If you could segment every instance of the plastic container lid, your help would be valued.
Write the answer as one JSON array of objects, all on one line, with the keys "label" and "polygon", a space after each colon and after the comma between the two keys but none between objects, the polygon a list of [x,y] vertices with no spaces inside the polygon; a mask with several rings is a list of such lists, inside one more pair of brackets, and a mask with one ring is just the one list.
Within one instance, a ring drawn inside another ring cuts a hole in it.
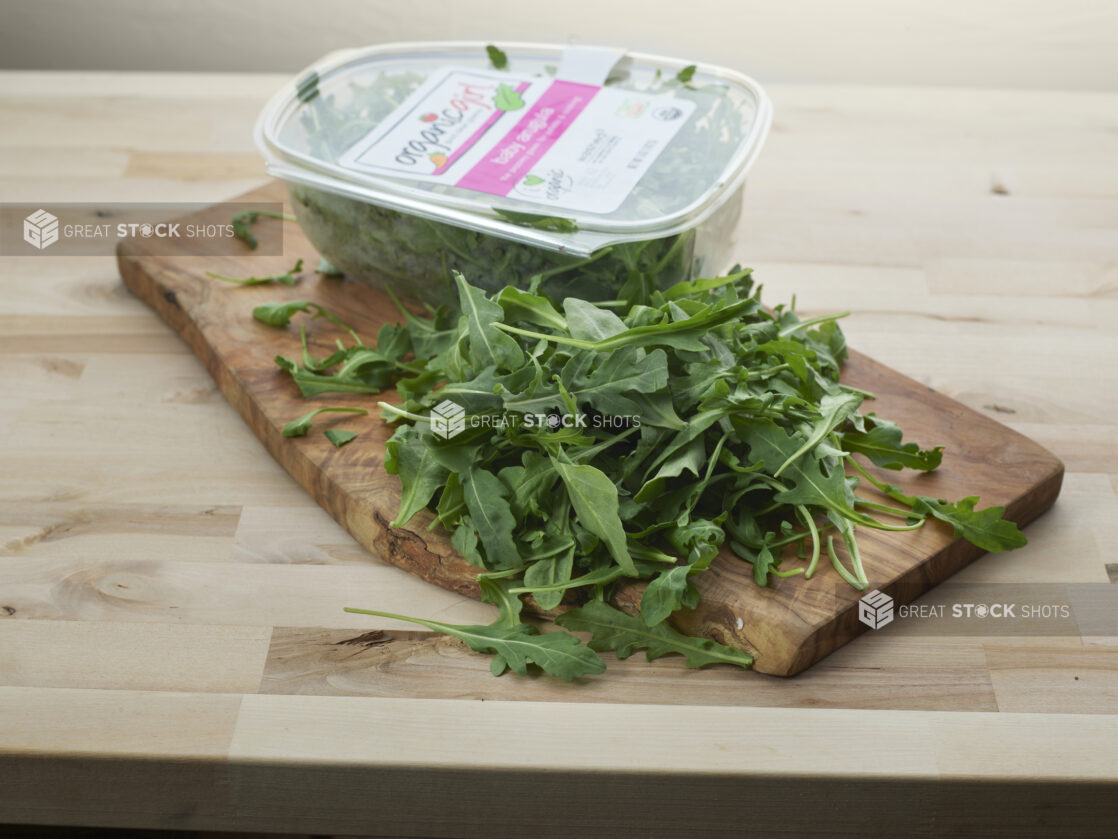
[{"label": "plastic container lid", "polygon": [[[770,101],[758,83],[736,71],[700,64],[686,83],[676,77],[688,62],[613,49],[532,44],[507,45],[508,68],[494,69],[481,42],[432,42],[385,45],[331,54],[305,71],[273,97],[256,122],[256,141],[273,176],[392,209],[550,249],[586,255],[607,244],[668,236],[697,226],[737,191],[767,136],[773,114]],[[519,214],[572,221],[577,230],[560,220],[527,227]]]}]

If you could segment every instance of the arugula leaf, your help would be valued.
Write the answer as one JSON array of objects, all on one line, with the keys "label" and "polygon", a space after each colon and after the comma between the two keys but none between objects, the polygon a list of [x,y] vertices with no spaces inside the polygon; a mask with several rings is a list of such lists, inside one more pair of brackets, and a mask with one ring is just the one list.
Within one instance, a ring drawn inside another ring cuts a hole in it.
[{"label": "arugula leaf", "polygon": [[310,397],[328,393],[359,393],[376,394],[381,391],[381,387],[356,378],[346,378],[316,373],[283,356],[276,356],[274,360],[279,367],[289,373],[304,397]]},{"label": "arugula leaf", "polygon": [[327,438],[337,449],[350,442],[358,436],[355,432],[339,429],[327,429],[324,433]]},{"label": "arugula leaf", "polygon": [[499,578],[489,574],[481,574],[477,578],[483,601],[498,606],[499,616],[492,626],[512,628],[521,622],[520,617],[523,608],[523,604],[519,596],[511,592],[512,583],[506,578]]},{"label": "arugula leaf", "polygon": [[297,275],[302,271],[303,261],[300,257],[291,269],[284,273],[258,277],[236,278],[208,271],[206,272],[207,276],[224,281],[245,286],[258,285],[276,283],[291,286],[295,285],[298,281]]},{"label": "arugula leaf", "polygon": [[567,324],[571,337],[580,341],[595,343],[608,339],[625,332],[627,327],[624,321],[613,312],[578,298],[567,298],[562,303],[567,320]]},{"label": "arugula leaf", "polygon": [[572,233],[577,232],[579,228],[573,219],[553,216],[549,216],[494,207],[493,211],[506,220],[514,223],[523,226],[563,233]]},{"label": "arugula leaf", "polygon": [[568,461],[552,457],[553,466],[567,488],[572,506],[581,524],[605,543],[611,556],[627,576],[637,576],[636,568],[627,548],[625,533],[618,515],[618,498],[617,487],[602,471],[591,465],[573,465]]},{"label": "arugula leaf", "polygon": [[986,551],[1001,552],[1024,546],[1028,542],[1015,523],[1004,519],[1005,507],[993,506],[978,510],[974,509],[979,500],[979,496],[969,496],[953,504],[935,498],[917,497],[913,506],[914,513],[927,513],[952,525],[956,536],[964,538]]},{"label": "arugula leaf", "polygon": [[495,69],[500,70],[507,69],[508,65],[508,58],[505,52],[493,45],[486,45],[485,48],[490,62]]},{"label": "arugula leaf", "polygon": [[679,71],[676,75],[676,79],[680,82],[685,84],[691,82],[697,69],[696,65],[688,65]]},{"label": "arugula leaf", "polygon": [[316,409],[285,425],[281,432],[283,437],[294,437],[305,436],[310,430],[313,418],[321,413],[332,412],[340,412],[367,415],[367,410],[358,408],[340,407],[324,407]]},{"label": "arugula leaf", "polygon": [[517,342],[494,327],[503,318],[503,311],[499,305],[488,300],[482,291],[468,285],[461,274],[456,274],[455,279],[458,286],[461,308],[466,321],[470,352],[479,369],[491,366],[506,370],[513,370],[524,364],[524,354]]},{"label": "arugula leaf", "polygon": [[819,407],[820,417],[805,442],[782,463],[773,474],[774,478],[779,476],[793,462],[818,446],[820,442],[859,407],[863,399],[861,394],[840,393],[823,395]]},{"label": "arugula leaf", "polygon": [[462,482],[464,500],[485,551],[486,567],[499,570],[520,566],[519,552],[512,537],[516,524],[507,499],[508,490],[491,471],[476,468],[471,470]]},{"label": "arugula leaf", "polygon": [[568,681],[578,678],[605,672],[605,663],[588,647],[583,645],[573,636],[565,632],[553,632],[542,634],[531,624],[519,623],[512,625],[455,625],[385,612],[346,607],[346,612],[396,619],[422,625],[434,631],[455,636],[476,652],[491,652],[500,657],[501,661],[519,675],[526,675],[530,663],[539,666],[544,672]]},{"label": "arugula leaf", "polygon": [[761,586],[767,586],[768,582],[768,577],[775,565],[775,560],[767,542],[764,542],[753,560],[754,578],[755,582]]},{"label": "arugula leaf", "polygon": [[843,471],[835,465],[825,474],[822,464],[813,457],[792,458],[799,449],[798,439],[789,435],[771,420],[750,423],[741,435],[750,449],[749,459],[752,464],[762,463],[767,468],[772,468],[777,464],[791,462],[786,471],[786,481],[790,486],[774,495],[775,499],[788,504],[820,507],[843,514],[853,513]]},{"label": "arugula leaf", "polygon": [[687,565],[679,565],[663,571],[651,581],[642,596],[640,606],[641,617],[650,628],[669,618],[671,614],[684,607],[693,608],[698,605],[698,592],[690,582],[689,578],[693,569]]},{"label": "arugula leaf", "polygon": [[573,571],[576,546],[574,540],[568,536],[565,541],[560,542],[561,547],[557,557],[533,561],[527,568],[524,574],[524,588],[534,590],[532,595],[541,609],[550,610],[557,608],[562,601],[565,591],[553,586],[569,582]]},{"label": "arugula leaf", "polygon": [[253,310],[253,317],[258,321],[276,327],[284,327],[288,325],[295,314],[299,312],[310,312],[313,304],[307,301],[294,301],[285,303],[267,303],[256,306]]},{"label": "arugula leaf", "polygon": [[943,447],[938,446],[930,450],[921,450],[916,443],[902,444],[902,430],[893,422],[876,417],[873,413],[864,418],[868,430],[863,432],[852,430],[841,433],[841,444],[847,450],[865,455],[877,466],[895,470],[907,468],[929,471],[936,469],[941,464]]},{"label": "arugula leaf", "polygon": [[[251,249],[257,249],[259,244],[257,237],[251,232],[251,227],[260,217],[292,221],[297,220],[293,215],[260,210],[251,210],[235,214],[232,219],[232,227],[234,236],[241,239],[247,243]],[[314,82],[317,83],[317,75]]]},{"label": "arugula leaf", "polygon": [[495,301],[503,310],[505,319],[511,322],[519,320],[534,323],[543,326],[562,330],[568,327],[567,321],[556,310],[550,301],[544,296],[531,294],[512,286],[507,286],[497,294]]},{"label": "arugula leaf", "polygon": [[627,615],[599,601],[592,601],[581,608],[567,612],[557,618],[556,623],[566,629],[593,633],[588,647],[596,651],[612,650],[621,660],[627,658],[637,650],[644,649],[648,661],[670,654],[684,655],[687,667],[696,668],[714,664],[730,664],[745,668],[751,667],[754,659],[749,653],[728,647],[709,639],[700,639],[683,635],[664,623],[649,627],[641,618]]},{"label": "arugula leaf", "polygon": [[426,507],[437,490],[446,485],[450,471],[436,461],[430,448],[422,444],[419,438],[415,438],[412,442],[394,447],[394,472],[400,475],[402,486],[400,507],[395,520],[390,525],[394,527],[401,527],[407,524],[418,512]]}]

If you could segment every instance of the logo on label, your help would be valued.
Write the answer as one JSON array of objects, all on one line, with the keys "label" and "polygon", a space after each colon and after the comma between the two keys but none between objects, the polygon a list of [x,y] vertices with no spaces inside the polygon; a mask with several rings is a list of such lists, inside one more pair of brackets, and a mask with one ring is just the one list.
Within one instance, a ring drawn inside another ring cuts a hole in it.
[{"label": "logo on label", "polygon": [[430,425],[432,432],[435,436],[445,440],[453,438],[465,430],[465,411],[463,407],[450,400],[445,400],[432,409],[430,419]]},{"label": "logo on label", "polygon": [[859,602],[859,621],[872,629],[882,628],[893,621],[894,615],[894,603],[893,598],[876,589],[861,598]]},{"label": "logo on label", "polygon": [[59,238],[59,225],[58,218],[45,210],[40,209],[24,219],[23,232],[24,241],[41,250],[56,242]]}]

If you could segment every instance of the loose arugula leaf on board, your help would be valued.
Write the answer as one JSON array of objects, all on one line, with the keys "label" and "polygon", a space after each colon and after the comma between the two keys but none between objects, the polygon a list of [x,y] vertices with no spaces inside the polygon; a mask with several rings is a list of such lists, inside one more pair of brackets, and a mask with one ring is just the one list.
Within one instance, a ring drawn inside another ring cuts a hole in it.
[{"label": "loose arugula leaf on board", "polygon": [[267,303],[256,306],[253,310],[253,317],[258,321],[276,327],[284,327],[288,325],[295,314],[299,312],[310,312],[313,304],[308,301],[293,301],[284,303]]},{"label": "loose arugula leaf on board", "polygon": [[304,397],[310,397],[330,393],[353,393],[376,394],[380,393],[381,387],[356,378],[347,378],[316,373],[283,356],[276,356],[274,360],[279,367],[289,373]]},{"label": "loose arugula leaf on board", "polygon": [[355,439],[358,435],[354,432],[341,429],[327,429],[324,433],[327,439],[337,448],[339,448]]},{"label": "loose arugula leaf on board", "polygon": [[251,210],[235,214],[232,219],[232,227],[234,236],[243,240],[252,249],[257,249],[259,244],[257,237],[251,232],[251,227],[260,217],[291,221],[297,220],[292,215],[260,210]]},{"label": "loose arugula leaf on board", "polygon": [[304,436],[310,431],[313,418],[322,413],[335,412],[365,415],[369,412],[365,409],[345,407],[324,407],[312,411],[299,418],[288,423],[281,431],[283,437],[297,437]]},{"label": "loose arugula leaf on board", "polygon": [[939,499],[924,497],[917,497],[913,506],[914,513],[927,513],[953,526],[956,537],[964,538],[986,551],[1001,552],[1024,546],[1028,542],[1015,523],[1004,519],[1005,507],[993,506],[978,510],[974,509],[979,500],[979,496],[970,496],[952,504]]},{"label": "loose arugula leaf on board", "polygon": [[714,664],[730,664],[744,668],[752,667],[754,658],[749,653],[728,647],[709,639],[702,639],[685,636],[664,623],[649,627],[640,617],[630,616],[599,601],[593,601],[577,609],[567,612],[557,618],[556,623],[565,629],[592,633],[590,648],[597,651],[612,651],[621,659],[627,658],[638,650],[645,650],[647,660],[651,661],[664,655],[677,654],[684,655],[687,667],[696,668]]},{"label": "loose arugula leaf on board", "polygon": [[298,282],[298,274],[302,271],[303,261],[300,257],[296,262],[293,267],[286,272],[260,277],[251,276],[246,278],[236,278],[208,271],[206,275],[212,278],[244,286],[260,285],[273,283],[292,286]]},{"label": "loose arugula leaf on board", "polygon": [[938,446],[930,450],[923,450],[915,443],[902,443],[902,431],[895,423],[880,418],[871,413],[865,419],[866,431],[849,430],[841,433],[841,443],[845,449],[865,455],[877,466],[895,470],[906,468],[928,471],[936,469],[942,461],[943,446]]}]

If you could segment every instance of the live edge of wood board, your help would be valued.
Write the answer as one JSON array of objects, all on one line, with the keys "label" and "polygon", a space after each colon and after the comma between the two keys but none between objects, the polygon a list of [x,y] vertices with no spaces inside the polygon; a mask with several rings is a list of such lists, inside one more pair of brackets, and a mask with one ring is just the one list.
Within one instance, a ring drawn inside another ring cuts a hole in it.
[{"label": "live edge of wood board", "polygon": [[[426,581],[477,598],[477,569],[458,556],[441,527],[429,531],[430,513],[421,513],[405,528],[388,527],[400,503],[399,479],[383,470],[384,443],[394,430],[372,410],[368,416],[346,415],[345,428],[360,432],[356,441],[337,450],[322,434],[284,439],[281,427],[311,408],[272,357],[295,352],[299,342],[293,329],[279,330],[252,320],[251,309],[262,301],[311,300],[343,316],[360,334],[374,335],[382,323],[397,320],[398,312],[386,295],[354,282],[313,273],[318,256],[295,223],[257,223],[254,231],[263,244],[283,236],[284,256],[240,255],[158,255],[151,240],[128,241],[118,248],[118,264],[124,283],[178,332],[209,371],[228,400],[276,460],[365,548]],[[842,372],[842,381],[876,394],[872,410],[901,424],[907,439],[946,447],[942,466],[931,474],[887,473],[887,480],[920,494],[954,499],[978,494],[982,506],[1005,505],[1008,517],[1023,526],[1051,507],[1060,491],[1064,465],[1043,447],[999,423],[853,350]],[[724,550],[706,573],[695,579],[703,599],[699,608],[672,617],[677,629],[751,651],[757,672],[786,676],[802,671],[866,630],[857,617],[858,592],[846,585],[826,562],[812,580],[790,576],[762,588],[753,583],[751,567]],[[943,581],[982,554],[981,550],[954,536],[949,526],[934,520],[915,532],[858,531],[869,584],[906,603]],[[240,277],[281,272],[300,256],[307,268],[299,285],[241,287],[206,277],[206,270]],[[307,326],[314,352],[327,353],[337,332],[321,318]],[[283,185],[274,183],[234,199],[238,202],[282,202]],[[193,222],[228,224],[228,210],[215,206],[188,218]],[[630,612],[638,605],[641,586],[622,588],[614,602]],[[368,395],[330,395],[329,404],[369,407]],[[391,390],[378,398],[398,401]]]}]

